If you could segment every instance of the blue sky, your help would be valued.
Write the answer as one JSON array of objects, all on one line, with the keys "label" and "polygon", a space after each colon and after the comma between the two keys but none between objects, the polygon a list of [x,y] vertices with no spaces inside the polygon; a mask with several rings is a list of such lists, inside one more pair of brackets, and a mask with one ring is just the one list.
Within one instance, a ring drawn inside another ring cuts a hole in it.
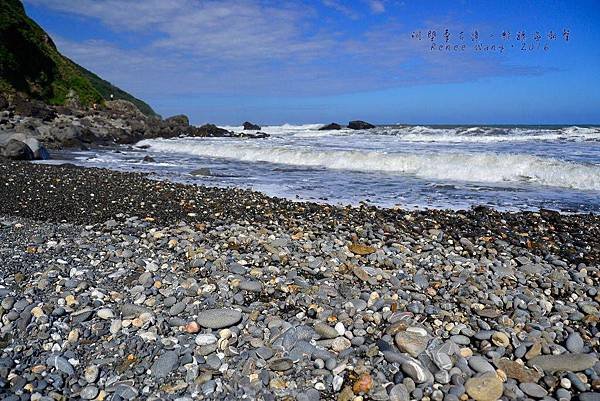
[{"label": "blue sky", "polygon": [[[113,83],[150,103],[163,116],[184,113],[195,123],[239,124],[247,119],[265,124],[326,122],[362,119],[377,123],[447,124],[477,123],[580,124],[600,122],[600,0],[531,1],[335,0],[211,0],[24,0],[28,14],[48,31],[64,54]],[[496,45],[494,51],[477,46]],[[565,29],[569,30],[569,41],[562,36]],[[421,40],[411,35],[421,31]],[[521,42],[517,37],[519,32],[525,32]],[[432,42],[429,32],[437,32]],[[448,30],[448,43],[443,35]]]}]

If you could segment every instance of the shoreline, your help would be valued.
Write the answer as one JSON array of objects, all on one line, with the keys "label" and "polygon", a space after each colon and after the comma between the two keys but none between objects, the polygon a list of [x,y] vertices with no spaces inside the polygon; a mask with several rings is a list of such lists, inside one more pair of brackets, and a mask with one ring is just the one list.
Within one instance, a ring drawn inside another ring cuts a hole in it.
[{"label": "shoreline", "polygon": [[250,190],[203,187],[149,179],[145,174],[101,169],[0,161],[0,389],[0,393],[94,399],[231,399],[245,395],[250,398],[349,401],[358,396],[376,400],[429,399],[433,401],[533,397],[587,399],[600,390],[599,333],[600,307],[600,216],[591,214],[564,215],[557,212],[502,212],[481,207],[468,210],[392,210],[369,206],[343,207],[273,198]]}]

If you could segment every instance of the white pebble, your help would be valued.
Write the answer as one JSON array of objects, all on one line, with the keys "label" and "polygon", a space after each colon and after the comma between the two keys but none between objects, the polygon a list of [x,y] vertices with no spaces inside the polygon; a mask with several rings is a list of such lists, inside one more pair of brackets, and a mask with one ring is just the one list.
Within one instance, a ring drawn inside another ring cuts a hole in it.
[{"label": "white pebble", "polygon": [[346,330],[343,323],[342,322],[338,322],[335,326],[335,329],[340,336],[344,335]]},{"label": "white pebble", "polygon": [[217,337],[212,334],[199,334],[195,339],[195,343],[200,346],[213,344],[217,342]]}]

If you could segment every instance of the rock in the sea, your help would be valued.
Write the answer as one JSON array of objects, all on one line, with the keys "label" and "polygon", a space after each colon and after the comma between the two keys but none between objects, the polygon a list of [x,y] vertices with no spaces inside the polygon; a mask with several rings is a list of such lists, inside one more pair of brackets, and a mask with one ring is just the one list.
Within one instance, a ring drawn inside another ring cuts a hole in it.
[{"label": "rock in the sea", "polygon": [[599,360],[592,355],[586,354],[575,354],[565,353],[567,354],[553,355],[545,355],[537,356],[528,361],[528,365],[544,370],[545,372],[552,373],[560,371],[573,372],[579,372],[591,368]]},{"label": "rock in the sea", "polygon": [[350,121],[348,125],[348,128],[355,130],[363,130],[375,128],[375,126],[367,122],[358,120],[354,120],[356,121]]},{"label": "rock in the sea", "polygon": [[241,138],[260,139],[262,139],[270,137],[270,135],[264,132],[258,131],[254,133],[240,133],[235,135],[238,136]]},{"label": "rock in the sea", "polygon": [[260,131],[261,130],[261,126],[258,125],[247,121],[243,123],[243,129],[246,130]]},{"label": "rock in the sea", "polygon": [[213,124],[206,124],[199,127],[193,127],[194,131],[192,136],[197,136],[218,137],[229,137],[233,136],[233,132],[227,130],[219,127]]},{"label": "rock in the sea", "polygon": [[2,156],[12,160],[34,160],[34,154],[33,152],[26,143],[14,139],[10,139],[7,143],[2,150]]},{"label": "rock in the sea", "polygon": [[196,169],[190,172],[191,175],[196,176],[211,176],[212,174],[210,169],[208,168],[198,168],[200,169]]},{"label": "rock in the sea", "polygon": [[340,130],[342,129],[341,125],[340,125],[336,123],[331,123],[319,128],[320,131],[335,130]]},{"label": "rock in the sea", "polygon": [[214,329],[218,329],[227,327],[232,326],[236,324],[241,320],[242,316],[241,312],[233,309],[212,309],[203,311],[198,315],[197,322],[203,327]]},{"label": "rock in the sea", "polygon": [[477,401],[496,401],[503,395],[503,383],[497,376],[495,373],[487,373],[481,376],[468,379],[465,385],[465,389],[468,395]]}]

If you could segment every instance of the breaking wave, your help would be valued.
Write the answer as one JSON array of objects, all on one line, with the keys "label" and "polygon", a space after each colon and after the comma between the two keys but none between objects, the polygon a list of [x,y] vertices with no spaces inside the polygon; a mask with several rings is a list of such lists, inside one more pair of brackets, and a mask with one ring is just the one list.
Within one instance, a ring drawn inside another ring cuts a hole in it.
[{"label": "breaking wave", "polygon": [[582,190],[600,190],[600,165],[578,163],[522,154],[470,153],[387,153],[371,151],[345,150],[318,150],[309,148],[260,146],[237,142],[211,144],[201,140],[187,139],[171,140],[157,139],[141,141],[138,145],[149,146],[149,150],[155,152],[184,154],[205,157],[230,159],[246,162],[263,162],[289,165],[352,171],[379,172],[414,176],[419,178],[452,181],[496,183],[525,183]]}]

